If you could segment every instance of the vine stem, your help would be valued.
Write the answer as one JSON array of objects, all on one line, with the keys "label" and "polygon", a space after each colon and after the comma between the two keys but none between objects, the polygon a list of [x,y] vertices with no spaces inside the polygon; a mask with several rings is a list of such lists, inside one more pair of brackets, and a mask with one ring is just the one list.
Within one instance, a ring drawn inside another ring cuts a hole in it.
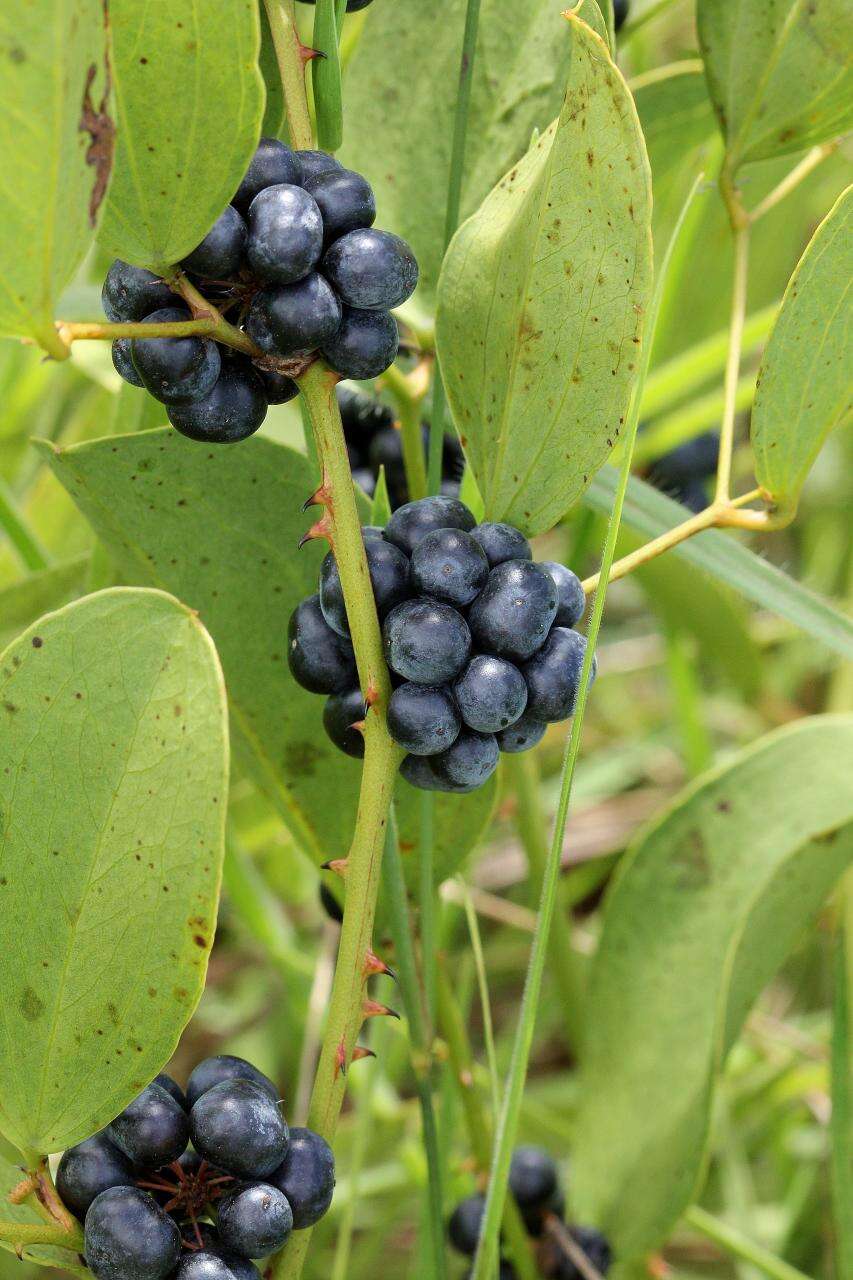
[{"label": "vine stem", "polygon": [[696,1230],[719,1245],[727,1252],[757,1267],[774,1280],[809,1280],[806,1274],[751,1240],[737,1229],[708,1213],[699,1206],[693,1205],[686,1212],[683,1219]]},{"label": "vine stem", "polygon": [[292,146],[297,149],[310,149],[313,142],[313,133],[307,98],[305,82],[305,59],[296,23],[294,0],[264,0],[271,34],[278,64],[285,102],[290,139]]},{"label": "vine stem", "polygon": [[721,426],[715,497],[716,503],[725,504],[729,501],[736,412],[737,391],[746,311],[749,262],[749,218],[743,208],[729,170],[724,166],[720,176],[720,190],[729,213],[733,233],[734,251],[733,283],[728,354],[725,375],[723,416]]}]

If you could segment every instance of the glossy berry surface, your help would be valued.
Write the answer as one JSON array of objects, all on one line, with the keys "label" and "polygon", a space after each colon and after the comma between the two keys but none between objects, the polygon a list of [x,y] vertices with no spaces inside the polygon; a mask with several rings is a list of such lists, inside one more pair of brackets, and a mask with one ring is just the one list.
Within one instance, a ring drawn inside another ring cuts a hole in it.
[{"label": "glossy berry surface", "polygon": [[226,1194],[217,1204],[217,1224],[220,1240],[225,1249],[252,1258],[263,1258],[283,1245],[293,1229],[293,1214],[289,1203],[282,1190],[268,1184],[257,1183],[250,1186],[240,1187]]},{"label": "glossy berry surface", "polygon": [[[409,562],[404,554],[390,542],[369,537],[365,542],[365,551],[372,588],[380,621],[397,605],[409,596]],[[320,575],[320,605],[326,622],[340,636],[349,636],[349,628],[338,567],[333,553],[329,552],[323,560]]]},{"label": "glossy berry surface", "polygon": [[474,529],[476,522],[470,510],[458,499],[437,495],[405,504],[395,511],[388,522],[385,532],[386,539],[393,543],[410,556],[423,538],[434,529],[452,528],[470,531]]},{"label": "glossy berry surface", "polygon": [[86,1215],[84,1231],[84,1252],[89,1267],[98,1280],[161,1280],[172,1272],[179,1259],[181,1243],[178,1227],[158,1206],[151,1195],[137,1187],[115,1187],[104,1191],[93,1201]]},{"label": "glossy berry surface", "polygon": [[560,1187],[558,1169],[552,1157],[543,1149],[535,1146],[522,1146],[515,1149],[512,1155],[509,1176],[509,1187],[517,1203],[528,1232],[535,1237],[543,1233],[545,1216],[550,1213],[560,1214],[565,1206]]},{"label": "glossy berry surface", "polygon": [[432,791],[439,791],[443,789],[441,781],[436,777],[432,767],[432,757],[409,754],[405,758],[400,766],[400,774],[409,784],[421,790]]},{"label": "glossy berry surface", "polygon": [[[206,396],[213,388],[220,374],[221,360],[218,346],[208,338],[190,337],[177,337],[132,339],[131,352],[134,365],[147,391],[155,398],[166,404],[185,404]],[[169,307],[154,312],[144,317],[145,323],[174,323],[188,320],[190,316],[184,308]]]},{"label": "glossy berry surface", "polygon": [[276,371],[263,369],[256,365],[255,369],[262,382],[268,403],[272,405],[286,403],[294,399],[299,393],[299,388],[295,381],[289,377]]},{"label": "glossy berry surface", "polygon": [[537,719],[526,710],[519,719],[512,725],[496,734],[500,751],[509,754],[516,754],[529,750],[539,742],[545,734],[547,727],[545,722]]},{"label": "glossy berry surface", "polygon": [[266,187],[283,183],[296,185],[301,181],[302,171],[297,155],[276,138],[263,137],[259,144],[241,183],[231,202],[239,211],[245,214],[257,194]]},{"label": "glossy berry surface", "polygon": [[345,304],[350,306],[370,310],[389,310],[401,305],[414,292],[418,279],[417,261],[406,242],[391,233],[371,228],[352,230],[335,241],[323,257],[323,271]]},{"label": "glossy berry surface", "polygon": [[365,703],[361,690],[357,688],[344,693],[334,694],[327,698],[323,711],[323,726],[331,741],[342,751],[353,758],[363,758],[365,746],[363,733],[351,726],[364,720],[365,714]]},{"label": "glossy berry surface", "polygon": [[291,616],[288,629],[288,661],[291,674],[302,687],[312,692],[327,694],[342,693],[352,689],[358,682],[355,660],[351,643],[332,630],[324,620],[318,594],[301,601]]},{"label": "glossy berry surface", "polygon": [[286,1152],[288,1143],[288,1128],[278,1105],[264,1088],[251,1081],[236,1079],[222,1082],[205,1091],[192,1107],[190,1114],[190,1135],[195,1150],[213,1164],[236,1176],[246,1178],[263,1178],[280,1164]]},{"label": "glossy berry surface", "polygon": [[557,587],[547,571],[535,564],[525,560],[510,560],[502,563],[491,570],[487,584],[470,609],[469,622],[476,644],[482,650],[517,661],[528,658],[544,643],[557,612]]},{"label": "glossy berry surface", "polygon": [[250,1081],[265,1091],[271,1099],[277,1100],[279,1095],[275,1083],[244,1058],[231,1055],[216,1055],[203,1060],[198,1064],[189,1077],[186,1090],[187,1105],[191,1109],[201,1096],[216,1085],[237,1079]]},{"label": "glossy berry surface", "polygon": [[[580,681],[581,671],[586,645],[586,638],[569,628],[554,627],[544,645],[522,668],[528,688],[528,712],[539,720],[554,722],[566,719],[573,714]],[[595,678],[595,667],[593,666],[591,681]]]},{"label": "glossy berry surface", "polygon": [[464,1199],[456,1206],[448,1222],[448,1235],[451,1243],[457,1251],[467,1256],[473,1256],[476,1251],[486,1206],[485,1196],[476,1194]]},{"label": "glossy berry surface", "polygon": [[208,394],[188,404],[170,405],[167,409],[168,420],[181,434],[191,439],[208,443],[236,443],[254,434],[262,424],[266,416],[268,404],[262,381],[249,361],[230,359],[222,363],[220,375]]},{"label": "glossy berry surface", "polygon": [[152,1082],[164,1089],[178,1104],[183,1110],[188,1110],[188,1105],[185,1093],[173,1078],[165,1073],[159,1073]]},{"label": "glossy berry surface", "polygon": [[201,1251],[185,1254],[182,1258],[172,1280],[260,1280],[261,1273],[255,1265],[248,1259],[235,1254],[225,1254],[218,1250],[208,1248]]},{"label": "glossy berry surface", "polygon": [[124,381],[136,387],[142,388],[144,384],[133,363],[130,338],[114,340],[111,345],[111,355],[114,368]]},{"label": "glossy berry surface", "polygon": [[475,789],[484,784],[497,768],[499,757],[499,748],[495,735],[479,733],[465,727],[460,732],[452,746],[441,754],[432,757],[432,767],[435,775],[448,789],[465,791]]},{"label": "glossy berry surface", "polygon": [[461,726],[460,714],[449,691],[445,688],[405,682],[392,692],[387,711],[388,730],[394,740],[413,755],[431,756],[452,745],[459,733]]},{"label": "glossy berry surface", "polygon": [[512,526],[501,522],[485,522],[480,524],[471,532],[485,553],[491,568],[506,561],[516,559],[532,560],[532,549],[523,534]]},{"label": "glossy berry surface", "polygon": [[344,305],[341,324],[336,334],[322,346],[321,351],[328,364],[343,377],[361,380],[378,377],[395,361],[399,347],[399,335],[395,321],[389,312],[358,310]]},{"label": "glossy berry surface", "polygon": [[526,707],[528,694],[526,683],[519,669],[507,660],[491,655],[481,654],[473,657],[454,685],[454,695],[463,720],[468,727],[486,733],[496,733],[507,728],[520,718]]},{"label": "glossy berry surface", "polygon": [[313,1225],[322,1218],[331,1204],[335,1185],[335,1160],[331,1147],[321,1136],[306,1128],[297,1127],[291,1131],[289,1147],[285,1159],[269,1180],[284,1193],[292,1209],[294,1229],[301,1230]]},{"label": "glossy berry surface", "polygon": [[247,229],[245,221],[234,206],[228,205],[200,243],[181,263],[185,270],[198,276],[220,279],[230,276],[239,269],[246,245]]},{"label": "glossy berry surface", "polygon": [[304,185],[314,178],[326,173],[342,169],[341,163],[325,151],[313,149],[296,150],[294,154],[299,164],[299,184]]},{"label": "glossy berry surface", "polygon": [[147,270],[116,259],[109,268],[102,289],[101,297],[103,309],[110,322],[127,322],[138,321],[160,309],[173,306],[176,300],[175,295],[161,278]]},{"label": "glossy berry surface", "polygon": [[308,275],[320,260],[323,244],[323,223],[319,208],[311,196],[301,188],[287,183],[267,187],[256,196],[249,207],[249,228],[247,244],[247,260],[252,271],[262,280],[283,284],[293,283]]},{"label": "glossy berry surface", "polygon": [[285,357],[300,353],[312,352],[334,336],[341,324],[342,308],[337,296],[324,278],[313,271],[302,279],[290,285],[271,286],[259,292],[253,300],[246,318],[246,331],[264,352]]},{"label": "glossy berry surface", "polygon": [[60,1160],[56,1175],[56,1187],[62,1201],[78,1219],[83,1220],[91,1203],[101,1192],[113,1187],[134,1185],[135,1179],[132,1165],[125,1155],[111,1142],[105,1133],[99,1133],[64,1152]]},{"label": "glossy berry surface", "polygon": [[339,168],[326,171],[305,181],[305,187],[317,202],[323,217],[326,245],[330,244],[348,232],[372,226],[376,216],[376,202],[371,186],[363,176],[350,170]]},{"label": "glossy berry surface", "polygon": [[586,605],[586,598],[580,580],[574,572],[558,562],[545,561],[540,564],[549,574],[557,587],[557,611],[554,623],[559,626],[574,627],[583,616]]},{"label": "glossy berry surface", "polygon": [[107,1134],[110,1140],[134,1165],[146,1169],[154,1169],[172,1162],[185,1151],[189,1138],[189,1128],[186,1112],[170,1093],[157,1084],[152,1082],[108,1127]]},{"label": "glossy berry surface", "polygon": [[472,535],[461,529],[436,529],[427,534],[418,544],[411,556],[411,583],[415,593],[462,608],[470,604],[484,587],[489,575],[489,565],[484,551]]},{"label": "glossy berry surface", "polygon": [[383,636],[387,661],[392,670],[407,680],[428,685],[439,685],[451,681],[461,672],[471,652],[471,635],[464,617],[449,605],[422,599],[407,601],[399,605],[388,615],[383,626]]}]

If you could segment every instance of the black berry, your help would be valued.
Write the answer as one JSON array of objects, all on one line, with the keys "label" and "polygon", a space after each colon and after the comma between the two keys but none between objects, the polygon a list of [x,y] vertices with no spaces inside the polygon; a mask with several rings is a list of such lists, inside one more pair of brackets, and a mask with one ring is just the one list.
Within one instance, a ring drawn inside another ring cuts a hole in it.
[{"label": "black berry", "polygon": [[92,1202],[86,1215],[84,1231],[86,1262],[98,1280],[161,1280],[171,1272],[178,1262],[181,1245],[180,1233],[174,1221],[161,1210],[151,1195],[139,1188],[121,1186],[105,1190]]},{"label": "black berry", "polygon": [[265,1091],[272,1100],[278,1101],[279,1093],[275,1083],[261,1072],[252,1064],[244,1059],[233,1055],[218,1055],[203,1060],[195,1067],[188,1080],[186,1091],[187,1107],[192,1108],[201,1096],[216,1085],[237,1079],[250,1081]]},{"label": "black berry", "polygon": [[189,1138],[189,1127],[186,1113],[180,1103],[160,1085],[152,1083],[108,1126],[107,1133],[110,1140],[134,1165],[144,1169],[154,1169],[171,1163],[185,1151]]},{"label": "black berry", "polygon": [[365,704],[361,690],[357,688],[344,693],[334,694],[327,698],[323,711],[323,725],[331,741],[344,753],[354,758],[363,758],[365,747],[363,733],[351,726],[365,720]]},{"label": "black berry", "polygon": [[496,734],[500,751],[509,754],[515,754],[529,750],[537,744],[545,734],[547,726],[545,722],[537,719],[526,711],[514,724]]},{"label": "black berry", "polygon": [[[221,358],[216,343],[206,338],[192,336],[136,339],[131,342],[131,352],[134,365],[145,388],[156,399],[169,405],[187,404],[206,396],[213,388],[220,374]],[[144,322],[149,324],[182,322],[190,319],[189,312],[184,308],[168,307],[144,316]]]},{"label": "black berry", "polygon": [[312,1226],[323,1217],[332,1201],[335,1184],[335,1160],[331,1148],[321,1136],[306,1128],[294,1128],[291,1132],[288,1150],[283,1162],[268,1180],[283,1192],[292,1209],[294,1229],[300,1230]]},{"label": "black berry", "polygon": [[528,695],[526,683],[519,669],[507,660],[491,655],[480,654],[473,657],[454,685],[454,693],[462,718],[468,727],[486,733],[497,733],[518,721],[525,709]]},{"label": "black berry", "polygon": [[322,150],[296,150],[294,154],[299,164],[300,177],[298,182],[302,185],[306,185],[308,181],[323,174],[341,169],[342,165],[333,157]]},{"label": "black berry", "polygon": [[476,521],[469,509],[457,499],[439,495],[404,504],[392,514],[385,531],[386,538],[410,556],[423,538],[433,530],[445,528],[460,529],[469,533],[474,529]]},{"label": "black berry", "polygon": [[485,585],[489,575],[489,563],[479,543],[465,530],[444,528],[431,531],[418,544],[411,556],[411,578],[413,590],[417,593],[462,608],[471,604]]},{"label": "black berry", "polygon": [[268,405],[261,378],[248,360],[228,359],[222,363],[219,377],[210,391],[204,396],[188,404],[168,405],[167,415],[171,424],[184,436],[207,443],[234,443],[247,438],[259,429],[265,419]]},{"label": "black berry", "polygon": [[101,1192],[113,1187],[134,1185],[135,1180],[131,1161],[112,1143],[105,1132],[96,1135],[65,1151],[60,1160],[56,1176],[56,1187],[61,1199],[74,1215],[82,1221],[91,1203]]},{"label": "black berry", "polygon": [[479,1193],[468,1197],[460,1202],[451,1215],[448,1225],[448,1235],[451,1243],[456,1250],[467,1256],[473,1256],[476,1252],[486,1205],[486,1198]]},{"label": "black berry", "polygon": [[109,268],[102,289],[102,305],[108,320],[112,322],[132,322],[139,321],[157,310],[174,305],[176,299],[168,285],[159,277],[147,270],[116,259]]},{"label": "black berry", "polygon": [[172,1280],[260,1280],[262,1274],[251,1261],[236,1254],[224,1254],[212,1248],[206,1248],[200,1251],[184,1254]]},{"label": "black berry", "polygon": [[557,626],[574,627],[581,619],[585,610],[586,598],[580,579],[568,567],[556,562],[545,561],[540,563],[553,579],[557,588],[557,611],[555,622]]},{"label": "black berry", "polygon": [[390,612],[382,628],[387,661],[392,670],[407,680],[429,685],[440,685],[452,680],[461,672],[471,652],[471,633],[463,616],[450,606],[443,603],[421,599],[405,601]]},{"label": "black berry", "polygon": [[[380,620],[409,595],[409,563],[405,555],[391,543],[375,538],[367,538],[364,543],[372,589]],[[349,636],[349,628],[338,567],[333,552],[328,552],[321,566],[319,595],[321,609],[326,622],[338,635]]]},{"label": "black berry", "polygon": [[114,368],[124,381],[136,387],[143,388],[144,384],[133,363],[130,338],[116,339],[111,345],[111,355]]},{"label": "black berry", "polygon": [[239,1177],[248,1178],[263,1178],[277,1168],[287,1151],[288,1129],[277,1102],[272,1099],[267,1091],[254,1082],[243,1079],[225,1080],[205,1091],[192,1107],[189,1120],[192,1143],[197,1152],[212,1163]]},{"label": "black berry", "polygon": [[472,790],[484,784],[497,768],[499,757],[499,748],[495,735],[479,733],[464,726],[450,748],[432,758],[432,768],[437,779],[449,789],[463,791]]},{"label": "black berry", "polygon": [[319,595],[315,595],[301,602],[291,616],[288,629],[288,661],[291,674],[302,687],[312,692],[327,694],[342,693],[352,689],[358,682],[355,660],[351,643],[332,630],[325,621],[320,606]]},{"label": "black berry", "polygon": [[322,213],[326,243],[330,244],[348,232],[372,226],[376,216],[376,202],[371,186],[361,174],[341,168],[328,170],[304,180],[305,187],[316,201]]},{"label": "black berry", "polygon": [[232,200],[232,204],[241,212],[245,214],[257,194],[266,187],[283,183],[297,184],[301,181],[302,173],[300,162],[295,153],[283,143],[274,138],[262,138],[239,187]]},{"label": "black berry", "polygon": [[294,284],[271,286],[259,292],[253,300],[246,318],[246,331],[264,352],[284,357],[312,352],[335,336],[341,324],[342,310],[337,296],[324,278],[316,272],[312,272]]},{"label": "black berry", "polygon": [[473,529],[472,534],[484,551],[491,568],[508,560],[518,559],[532,560],[532,550],[526,538],[513,526],[499,522],[484,522]]},{"label": "black berry", "polygon": [[[579,685],[586,644],[586,638],[569,628],[555,626],[544,644],[522,668],[528,688],[528,712],[537,719],[550,722],[564,720],[573,714]],[[595,679],[594,663],[589,682]]]},{"label": "black berry", "polygon": [[418,266],[410,247],[400,238],[390,233],[367,227],[348,232],[334,242],[324,256],[322,269],[344,303],[352,307],[384,311],[399,306],[409,298],[414,291],[418,280]]},{"label": "black berry", "polygon": [[469,621],[472,634],[479,648],[516,661],[528,658],[544,643],[557,612],[557,591],[555,583],[545,569],[526,560],[504,561],[491,570],[487,584],[470,608]]},{"label": "black berry", "polygon": [[247,231],[245,222],[235,207],[228,205],[201,242],[182,262],[184,269],[198,276],[223,279],[238,271],[246,247]]},{"label": "black berry", "polygon": [[323,245],[323,223],[319,208],[311,196],[300,187],[285,182],[261,190],[249,206],[249,228],[247,246],[247,257],[251,270],[264,281],[280,284],[294,283],[308,275],[320,259]]},{"label": "black berry", "polygon": [[226,1249],[250,1258],[263,1258],[284,1244],[293,1229],[293,1214],[289,1203],[282,1190],[268,1184],[257,1183],[250,1186],[240,1187],[226,1194],[217,1204],[217,1226],[221,1243]]},{"label": "black berry", "polygon": [[395,361],[399,345],[399,335],[394,318],[386,311],[366,311],[344,306],[341,324],[336,334],[322,346],[321,351],[328,364],[343,377],[362,380],[378,377]]},{"label": "black berry", "polygon": [[452,745],[459,733],[461,726],[460,716],[451,694],[446,688],[405,682],[392,692],[387,711],[388,729],[395,741],[415,756],[432,756]]}]

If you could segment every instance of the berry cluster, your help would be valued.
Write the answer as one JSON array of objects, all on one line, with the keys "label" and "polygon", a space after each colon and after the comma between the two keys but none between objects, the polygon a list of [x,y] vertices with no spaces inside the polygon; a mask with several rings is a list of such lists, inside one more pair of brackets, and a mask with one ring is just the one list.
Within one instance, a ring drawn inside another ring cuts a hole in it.
[{"label": "berry cluster", "polygon": [[[263,138],[234,197],[200,244],[183,260],[181,267],[198,290],[245,331],[264,355],[255,360],[207,337],[123,338],[113,344],[113,363],[122,377],[164,403],[172,426],[191,438],[213,443],[242,440],[261,427],[269,403],[283,403],[297,395],[297,385],[288,375],[319,353],[342,378],[369,379],[380,375],[396,358],[400,340],[391,309],[408,299],[417,284],[418,266],[409,246],[396,235],[374,229],[376,203],[369,182],[322,151],[294,151],[274,138]],[[150,272],[116,259],[109,270],[102,291],[103,310],[112,322],[174,323],[191,319],[190,312],[165,281]]]},{"label": "berry cluster", "polygon": [[[382,627],[386,658],[394,687],[387,713],[389,732],[408,753],[400,769],[407,781],[424,790],[468,792],[482,785],[496,769],[500,752],[522,752],[538,743],[548,722],[565,720],[573,714],[586,645],[584,637],[572,629],[584,613],[585,595],[576,574],[556,562],[534,563],[529,543],[517,529],[504,523],[477,524],[471,512],[460,500],[440,495],[405,504],[394,512],[385,529],[364,527],[363,536],[373,592]],[[290,619],[288,653],[292,676],[307,690],[328,695],[322,721],[332,741],[350,756],[363,756],[363,738],[357,726],[367,712],[358,683],[340,577],[331,551],[321,567],[319,592],[300,603]]]},{"label": "berry cluster", "polygon": [[[557,1166],[548,1153],[536,1146],[522,1146],[513,1151],[508,1184],[520,1212],[526,1231],[537,1243],[537,1260],[540,1274],[550,1280],[583,1280],[582,1273],[565,1247],[566,1236],[600,1275],[606,1275],[612,1260],[608,1241],[596,1229],[564,1224],[565,1199],[560,1184]],[[485,1194],[474,1194],[460,1202],[449,1219],[448,1235],[453,1248],[471,1258],[476,1253],[486,1205]],[[500,1264],[500,1280],[515,1280],[517,1270],[504,1258]]]},{"label": "berry cluster", "polygon": [[[337,396],[353,478],[367,495],[373,496],[380,469],[384,470],[389,499],[392,510],[410,500],[403,456],[401,432],[396,428],[393,411],[380,401],[348,387],[338,387]],[[447,496],[458,497],[464,467],[464,456],[456,438],[445,435],[443,444],[441,493]],[[422,434],[425,462],[427,453],[429,429],[424,423]]]},{"label": "berry cluster", "polygon": [[65,1204],[84,1224],[85,1261],[98,1280],[257,1280],[261,1274],[250,1259],[263,1258],[283,1245],[292,1231],[312,1226],[330,1207],[335,1181],[334,1157],[326,1141],[308,1129],[289,1129],[281,1113],[276,1086],[253,1065],[238,1057],[222,1056],[205,1059],[191,1072],[185,1093],[168,1075],[160,1074],[106,1129],[63,1153],[55,1186]]},{"label": "berry cluster", "polygon": [[708,504],[707,481],[716,474],[719,452],[719,432],[707,431],[681,444],[656,460],[649,469],[647,478],[654,486],[694,512],[703,511]]}]

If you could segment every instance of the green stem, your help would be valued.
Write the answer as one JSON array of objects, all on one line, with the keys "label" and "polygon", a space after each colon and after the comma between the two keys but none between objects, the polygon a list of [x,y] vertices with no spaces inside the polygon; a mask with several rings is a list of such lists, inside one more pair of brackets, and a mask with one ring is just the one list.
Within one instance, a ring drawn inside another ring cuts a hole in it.
[{"label": "green stem", "polygon": [[295,149],[311,149],[313,141],[313,132],[307,99],[305,80],[305,65],[296,24],[294,0],[264,0],[271,34],[277,58],[285,102],[290,141]]},{"label": "green stem", "polygon": [[50,1225],[46,1223],[19,1223],[0,1221],[0,1239],[21,1249],[34,1245],[48,1245],[60,1247],[79,1253],[84,1245],[82,1232],[78,1227],[68,1230],[58,1225]]},{"label": "green stem", "polygon": [[428,1166],[429,1222],[434,1275],[440,1280],[446,1276],[443,1199],[441,1180],[441,1162],[432,1096],[430,1051],[417,976],[416,963],[406,896],[406,888],[393,813],[387,836],[384,860],[384,877],[399,985],[407,1020],[415,1085],[421,1110],[423,1134]]},{"label": "green stem", "polygon": [[[467,0],[454,124],[444,229],[444,250],[448,245],[459,224],[466,144],[481,0]],[[429,494],[438,493],[440,486],[446,398],[439,363],[436,359],[434,374],[429,442],[428,489]]]},{"label": "green stem", "polygon": [[692,659],[686,632],[680,628],[668,627],[665,634],[668,673],[673,700],[674,717],[681,737],[684,759],[690,777],[696,777],[710,767],[713,757],[713,750],[707,727],[702,717],[701,688],[695,664]]},{"label": "green stem", "polygon": [[716,1243],[728,1253],[754,1265],[774,1280],[811,1280],[807,1275],[748,1238],[743,1233],[710,1214],[700,1207],[694,1205],[686,1211],[684,1218],[693,1228]]},{"label": "green stem", "polygon": [[17,508],[13,494],[4,482],[0,478],[0,529],[5,532],[25,568],[34,572],[49,568],[49,559],[48,554]]},{"label": "green stem", "polygon": [[59,322],[59,330],[67,343],[79,340],[114,340],[120,338],[149,338],[198,336],[207,336],[233,348],[254,356],[264,355],[246,334],[220,317],[210,317],[161,323],[127,322]]},{"label": "green stem", "polygon": [[842,880],[839,890],[839,920],[836,940],[834,1005],[831,1060],[832,1094],[830,1174],[833,1206],[836,1270],[838,1276],[853,1275],[853,872],[848,872]]},{"label": "green stem", "polygon": [[715,497],[718,503],[725,503],[730,497],[731,476],[736,414],[736,403],[746,311],[749,262],[749,223],[728,170],[724,167],[720,177],[720,189],[729,213],[734,242],[734,260],[728,355],[725,375],[723,416],[722,421]]},{"label": "green stem", "polygon": [[425,792],[420,797],[420,828],[419,837],[420,879],[419,890],[421,963],[428,1028],[431,1033],[434,1018],[435,1004],[436,929],[435,922],[436,888],[434,881],[434,795]]},{"label": "green stem", "polygon": [[483,1023],[484,1040],[490,1081],[493,1116],[497,1116],[500,1102],[499,1089],[499,1080],[490,1000],[484,953],[478,920],[469,889],[463,877],[460,876],[458,882],[460,887],[474,962]]}]

